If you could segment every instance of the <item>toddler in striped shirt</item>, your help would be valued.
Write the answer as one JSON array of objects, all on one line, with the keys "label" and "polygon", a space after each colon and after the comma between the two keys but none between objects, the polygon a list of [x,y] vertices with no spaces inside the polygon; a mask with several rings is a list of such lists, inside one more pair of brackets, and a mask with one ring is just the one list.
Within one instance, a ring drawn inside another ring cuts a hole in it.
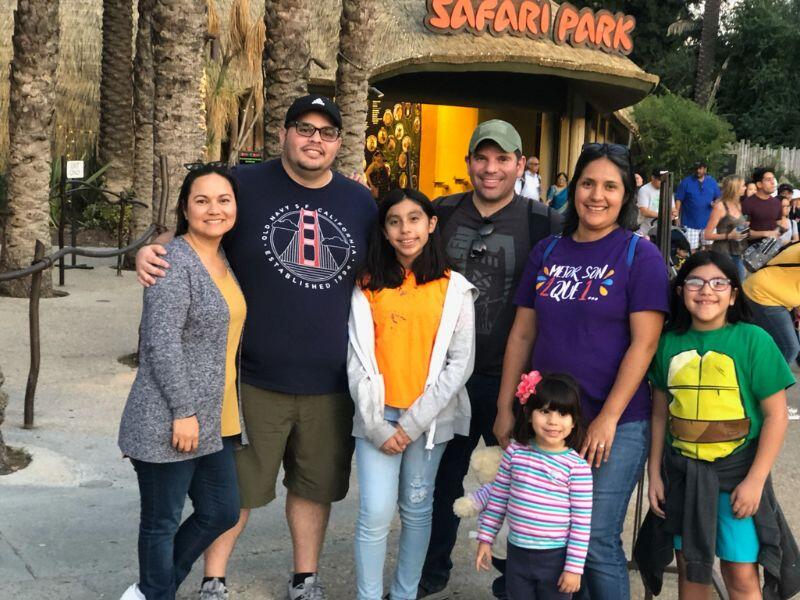
[{"label": "toddler in striped shirt", "polygon": [[509,600],[567,600],[579,589],[589,541],[592,501],[592,476],[590,467],[577,453],[583,434],[580,405],[580,390],[576,380],[565,374],[542,375],[535,371],[523,375],[516,393],[519,403],[513,441],[505,450],[485,508],[480,517],[476,566],[488,570],[491,562],[491,545],[504,520],[508,518],[509,532],[506,571],[506,590]]}]

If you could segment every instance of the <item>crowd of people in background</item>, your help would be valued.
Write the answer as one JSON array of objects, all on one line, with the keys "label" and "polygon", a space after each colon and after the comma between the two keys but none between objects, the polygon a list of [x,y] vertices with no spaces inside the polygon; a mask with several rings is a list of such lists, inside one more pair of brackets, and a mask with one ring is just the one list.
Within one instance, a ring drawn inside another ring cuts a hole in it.
[{"label": "crowd of people in background", "polygon": [[[443,600],[450,597],[451,557],[460,525],[452,504],[461,496],[471,454],[480,442],[504,450],[497,477],[486,493],[475,565],[498,570],[490,590],[495,599],[629,599],[629,571],[621,537],[630,498],[649,458],[650,513],[637,547],[637,560],[648,588],[657,592],[665,565],[676,552],[684,598],[705,597],[714,555],[721,557],[726,585],[742,597],[759,597],[759,566],[770,589],[786,599],[800,590],[797,548],[768,480],[787,429],[786,388],[795,382],[789,367],[800,347],[789,311],[800,304],[800,261],[791,224],[800,211],[788,198],[773,198],[775,174],[756,169],[754,195],[743,200],[744,180],[728,176],[720,188],[702,164],[678,186],[671,215],[684,228],[690,251],[671,286],[664,258],[647,236],[659,216],[661,169],[652,170],[648,184],[636,180],[629,147],[610,143],[585,144],[570,178],[561,172],[543,197],[538,157],[525,158],[519,133],[505,120],[480,122],[470,138],[465,160],[472,190],[431,200],[415,189],[393,189],[376,205],[373,199],[386,184],[381,156],[375,156],[363,185],[331,169],[341,142],[341,114],[333,100],[314,95],[296,99],[284,118],[281,158],[231,171],[203,164],[189,172],[178,200],[178,229],[139,251],[136,270],[145,289],[140,367],[122,418],[118,445],[133,462],[140,489],[139,578],[122,600],[172,600],[197,558],[205,556],[200,600],[228,600],[228,563],[252,510],[274,501],[281,465],[294,560],[285,591],[287,600],[325,600],[319,564],[332,503],[347,495],[353,454],[357,471],[359,510],[354,528],[355,596],[358,600]],[[780,238],[788,230],[790,244],[742,284],[742,248],[759,239]],[[396,565],[387,594],[383,585],[390,526],[397,511],[401,519]],[[499,560],[491,549],[504,518],[509,524],[506,559]],[[181,512],[187,495],[195,510],[183,521]]]}]

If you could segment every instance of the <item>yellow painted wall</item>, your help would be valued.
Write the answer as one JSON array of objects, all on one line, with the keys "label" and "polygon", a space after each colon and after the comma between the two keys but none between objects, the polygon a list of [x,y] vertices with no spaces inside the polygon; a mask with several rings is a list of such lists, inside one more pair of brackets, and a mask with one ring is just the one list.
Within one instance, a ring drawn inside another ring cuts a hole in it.
[{"label": "yellow painted wall", "polygon": [[478,122],[478,109],[472,108],[432,105],[422,104],[422,134],[420,154],[420,170],[419,189],[432,199],[444,195],[470,190],[465,160],[470,137]]}]

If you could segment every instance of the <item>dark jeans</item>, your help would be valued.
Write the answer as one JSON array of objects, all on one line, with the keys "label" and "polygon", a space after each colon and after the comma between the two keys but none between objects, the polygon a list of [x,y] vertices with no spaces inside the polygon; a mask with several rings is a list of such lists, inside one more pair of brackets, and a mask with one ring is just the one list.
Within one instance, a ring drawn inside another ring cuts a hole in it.
[{"label": "dark jeans", "polygon": [[448,444],[440,463],[435,483],[432,531],[420,584],[427,590],[437,590],[446,587],[453,564],[450,557],[456,541],[460,519],[453,512],[453,504],[456,499],[464,495],[463,480],[469,468],[470,455],[482,437],[487,446],[498,445],[492,431],[497,412],[497,400],[501,377],[475,373],[469,380],[466,386],[470,399],[472,413],[469,436],[455,436]]},{"label": "dark jeans", "polygon": [[573,594],[563,593],[558,590],[558,581],[564,569],[566,557],[566,547],[538,550],[519,548],[509,542],[506,575],[506,591],[508,600],[569,600]]},{"label": "dark jeans", "polygon": [[[233,452],[233,440],[225,437],[223,449],[213,454],[178,462],[154,463],[132,460],[138,479],[141,501],[141,518],[138,544],[139,566],[139,588],[148,600],[174,600],[178,588],[189,573],[193,564],[214,540],[238,522],[240,508]],[[187,493],[195,511],[181,524],[181,517]]]},{"label": "dark jeans", "polygon": [[782,306],[765,306],[748,299],[755,323],[767,331],[773,338],[785,360],[791,365],[800,351],[800,344],[790,311]]}]

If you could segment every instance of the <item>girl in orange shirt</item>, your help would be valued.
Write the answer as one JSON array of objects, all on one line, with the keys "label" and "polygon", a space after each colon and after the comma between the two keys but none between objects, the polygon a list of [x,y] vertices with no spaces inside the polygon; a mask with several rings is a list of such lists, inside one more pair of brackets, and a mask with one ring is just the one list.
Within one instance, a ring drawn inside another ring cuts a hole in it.
[{"label": "girl in orange shirt", "polygon": [[475,339],[473,302],[477,290],[462,276],[449,270],[437,227],[437,220],[432,203],[425,195],[413,189],[392,190],[379,205],[379,213],[366,264],[353,293],[349,326],[348,378],[356,407],[353,434],[356,438],[356,458],[360,495],[355,547],[358,600],[381,600],[383,596],[383,570],[388,532],[396,510],[399,506],[401,529],[397,566],[389,597],[398,600],[415,598],[430,534],[434,484],[439,462],[447,442],[456,434],[466,435],[469,430],[470,404],[464,387],[473,369]]}]

